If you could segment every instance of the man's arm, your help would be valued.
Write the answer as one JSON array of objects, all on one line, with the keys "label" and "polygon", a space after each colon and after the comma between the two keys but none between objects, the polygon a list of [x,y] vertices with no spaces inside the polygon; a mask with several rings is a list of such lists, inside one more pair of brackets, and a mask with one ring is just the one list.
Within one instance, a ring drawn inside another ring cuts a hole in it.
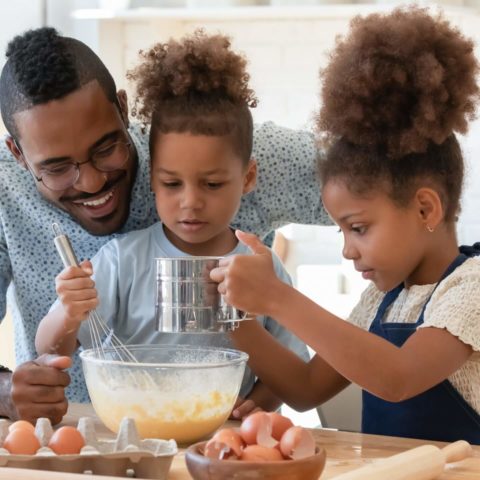
[{"label": "man's arm", "polygon": [[7,367],[0,366],[0,417],[14,418],[14,414],[15,410],[11,401],[11,381],[12,373]]},{"label": "man's arm", "polygon": [[314,136],[309,132],[281,127],[271,122],[255,126],[254,135],[253,156],[257,162],[258,176],[256,189],[243,197],[240,209],[233,223],[235,227],[256,233],[262,238],[275,229],[289,223],[328,225],[332,224],[322,202],[317,164],[322,154],[318,149]]}]

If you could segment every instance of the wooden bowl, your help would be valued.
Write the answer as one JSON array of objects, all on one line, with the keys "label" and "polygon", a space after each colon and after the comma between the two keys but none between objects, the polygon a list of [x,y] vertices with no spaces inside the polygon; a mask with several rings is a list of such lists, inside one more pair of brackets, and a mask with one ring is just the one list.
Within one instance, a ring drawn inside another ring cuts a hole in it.
[{"label": "wooden bowl", "polygon": [[203,453],[206,442],[200,442],[190,446],[185,453],[185,458],[188,470],[194,480],[222,480],[229,479],[242,480],[253,480],[257,479],[268,480],[317,480],[324,468],[326,459],[326,454],[324,449],[318,447],[315,455],[299,460],[289,460],[265,462],[255,462],[236,460],[223,460],[211,459],[204,456]]}]

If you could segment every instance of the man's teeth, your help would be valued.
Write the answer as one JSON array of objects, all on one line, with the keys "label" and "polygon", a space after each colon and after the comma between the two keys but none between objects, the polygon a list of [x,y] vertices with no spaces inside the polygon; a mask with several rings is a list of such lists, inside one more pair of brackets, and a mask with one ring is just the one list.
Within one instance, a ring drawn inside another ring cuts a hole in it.
[{"label": "man's teeth", "polygon": [[98,206],[106,203],[113,195],[113,191],[111,191],[104,196],[105,197],[98,198],[98,199],[86,202],[82,202],[83,205],[88,206]]}]

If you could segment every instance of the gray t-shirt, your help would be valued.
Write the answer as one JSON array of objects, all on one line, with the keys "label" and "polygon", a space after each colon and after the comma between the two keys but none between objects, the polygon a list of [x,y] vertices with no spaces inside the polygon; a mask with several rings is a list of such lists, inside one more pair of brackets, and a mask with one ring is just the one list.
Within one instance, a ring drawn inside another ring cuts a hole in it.
[{"label": "gray t-shirt", "polygon": [[[65,212],[50,204],[38,193],[35,182],[30,173],[19,166],[5,145],[0,145],[0,319],[6,314],[8,288],[8,305],[13,317],[15,339],[16,361],[20,363],[36,358],[34,342],[38,324],[57,297],[55,290],[54,278],[63,268],[54,246],[51,224],[56,221],[69,237],[79,259],[91,258],[106,243],[117,235],[94,236],[85,231]],[[330,224],[322,204],[316,176],[317,150],[311,133],[283,128],[269,122],[255,127],[254,136],[254,155],[258,163],[257,189],[243,197],[240,210],[233,224],[244,230],[254,232],[263,238],[273,229],[288,223]],[[124,233],[145,228],[158,221],[153,195],[150,190],[148,132],[142,132],[138,124],[133,123],[128,130],[138,151],[139,167],[132,194],[129,218],[119,233]],[[75,356],[71,373],[71,384],[66,392],[71,401],[88,401],[79,359]]]},{"label": "gray t-shirt", "polygon": [[[234,348],[227,333],[162,333],[155,330],[155,301],[156,267],[154,259],[162,257],[181,257],[187,255],[174,246],[165,235],[162,224],[158,222],[149,228],[124,235],[107,243],[92,259],[94,278],[100,304],[96,311],[124,345],[143,344],[147,345],[164,344],[177,344]],[[257,320],[280,342],[307,362],[309,359],[308,351],[304,343],[270,317],[260,316]],[[78,338],[83,348],[92,348],[92,342],[88,322],[83,322],[78,334]],[[241,396],[246,397],[256,381],[253,373],[247,366],[240,392]],[[274,254],[274,265],[277,276],[286,283],[292,283],[279,258]],[[248,248],[239,243],[229,255],[249,253]]]}]

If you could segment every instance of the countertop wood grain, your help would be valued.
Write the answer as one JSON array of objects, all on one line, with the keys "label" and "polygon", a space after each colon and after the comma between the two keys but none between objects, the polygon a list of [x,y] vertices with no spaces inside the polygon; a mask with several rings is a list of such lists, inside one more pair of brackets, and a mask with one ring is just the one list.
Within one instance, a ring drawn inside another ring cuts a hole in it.
[{"label": "countertop wood grain", "polygon": [[[327,451],[327,465],[320,479],[325,480],[331,479],[340,474],[352,470],[377,459],[389,456],[427,443],[434,444],[440,447],[445,445],[439,442],[427,442],[418,440],[343,432],[325,429],[313,429],[312,431],[318,444]],[[474,456],[463,461],[448,465],[444,473],[437,480],[480,480],[480,446],[475,446],[474,451]],[[72,404],[67,415],[64,420],[63,424],[75,425],[81,416],[95,416],[92,406],[83,404]],[[183,449],[174,459],[168,480],[192,480],[185,465]],[[112,433],[97,419],[96,424],[96,429],[99,436],[111,437]]]}]

